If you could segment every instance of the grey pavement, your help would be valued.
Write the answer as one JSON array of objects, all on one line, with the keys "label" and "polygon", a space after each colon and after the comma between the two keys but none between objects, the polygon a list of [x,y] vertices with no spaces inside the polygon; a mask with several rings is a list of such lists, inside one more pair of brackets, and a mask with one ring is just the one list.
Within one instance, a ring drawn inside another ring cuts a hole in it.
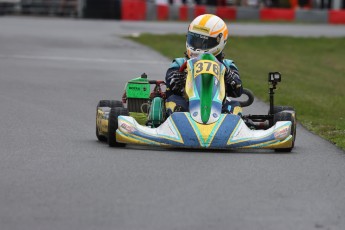
[{"label": "grey pavement", "polygon": [[[152,50],[124,39],[120,35],[145,32],[174,32],[180,28],[186,28],[184,23],[155,23],[15,17],[0,18],[0,230],[119,229],[196,229],[297,230],[320,229],[345,229],[345,153],[328,142],[298,126],[296,147],[292,153],[278,154],[271,151],[182,151],[140,147],[112,148],[95,140],[95,115],[96,105],[100,99],[117,99],[121,97],[125,82],[145,72],[154,79],[162,79],[170,61]],[[345,27],[317,25],[232,24],[234,34],[254,33],[259,35],[275,33],[284,33],[284,27],[290,28],[294,36],[345,36]],[[267,113],[267,105],[258,101],[245,113]]]}]

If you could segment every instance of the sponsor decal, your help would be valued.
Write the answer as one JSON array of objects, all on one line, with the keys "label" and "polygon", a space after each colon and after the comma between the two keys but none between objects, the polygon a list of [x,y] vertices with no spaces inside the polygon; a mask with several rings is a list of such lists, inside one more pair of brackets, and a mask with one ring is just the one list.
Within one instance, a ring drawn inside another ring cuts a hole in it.
[{"label": "sponsor decal", "polygon": [[200,35],[200,38],[208,40],[210,38],[208,36]]},{"label": "sponsor decal", "polygon": [[209,28],[202,26],[198,25],[194,25],[193,28],[193,30],[197,30],[205,33],[209,33],[210,32],[210,28]]},{"label": "sponsor decal", "polygon": [[194,112],[193,115],[193,117],[196,117],[198,114],[198,112]]},{"label": "sponsor decal", "polygon": [[215,119],[216,117],[217,119],[218,115],[217,113],[213,113],[212,115]]},{"label": "sponsor decal", "polygon": [[139,87],[131,86],[128,88],[131,90],[135,90],[140,91],[140,88]]},{"label": "sponsor decal", "polygon": [[284,128],[280,130],[275,132],[274,135],[275,139],[280,139],[278,140],[284,139],[288,136],[289,128]]},{"label": "sponsor decal", "polygon": [[128,125],[129,124],[123,123],[121,125],[121,129],[122,128],[128,132],[128,133],[132,133],[137,130],[133,127]]}]

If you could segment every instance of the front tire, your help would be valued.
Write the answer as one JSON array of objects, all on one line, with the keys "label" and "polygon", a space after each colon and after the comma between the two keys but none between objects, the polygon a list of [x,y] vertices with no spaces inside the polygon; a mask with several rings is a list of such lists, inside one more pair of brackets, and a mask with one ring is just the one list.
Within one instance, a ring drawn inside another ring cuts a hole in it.
[{"label": "front tire", "polygon": [[128,110],[126,108],[116,107],[114,108],[112,108],[109,113],[108,128],[108,145],[111,147],[123,147],[127,144],[117,142],[116,137],[116,131],[118,128],[118,116],[122,115],[127,116],[129,116]]},{"label": "front tire", "polygon": [[291,152],[294,147],[296,136],[296,117],[294,113],[288,112],[279,112],[275,114],[274,115],[274,124],[279,121],[291,121],[292,125],[291,126],[291,134],[293,139],[292,142],[292,147],[290,148],[275,149],[276,152]]},{"label": "front tire", "polygon": [[[118,107],[123,108],[123,103],[121,101],[113,100],[100,100],[98,104],[97,103],[96,116],[97,116],[98,109],[101,107],[107,107],[114,108]],[[97,139],[101,142],[105,142],[107,141],[107,137],[102,135],[100,135],[96,124],[96,135]]]},{"label": "front tire", "polygon": [[99,134],[97,126],[96,127],[96,135],[97,139],[101,142],[106,142],[107,140],[107,138],[106,137]]}]

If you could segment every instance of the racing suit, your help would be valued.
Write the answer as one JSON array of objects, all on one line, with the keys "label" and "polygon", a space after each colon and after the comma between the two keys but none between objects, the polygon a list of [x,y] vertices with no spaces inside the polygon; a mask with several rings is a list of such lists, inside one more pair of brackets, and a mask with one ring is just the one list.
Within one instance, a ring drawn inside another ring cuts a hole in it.
[{"label": "racing suit", "polygon": [[[185,78],[185,74],[178,71],[180,68],[187,59],[188,58],[175,58],[172,62],[166,74],[165,80],[167,88],[166,89],[166,108],[168,117],[172,112],[183,112],[188,111],[188,103],[184,97]],[[226,96],[235,98],[241,96],[243,91],[242,82],[240,78],[238,69],[232,60],[226,59],[222,59],[221,63],[224,64],[227,69],[225,76],[225,80]],[[223,105],[222,112],[227,113],[231,113],[238,114],[242,111],[238,102],[225,99]]]}]

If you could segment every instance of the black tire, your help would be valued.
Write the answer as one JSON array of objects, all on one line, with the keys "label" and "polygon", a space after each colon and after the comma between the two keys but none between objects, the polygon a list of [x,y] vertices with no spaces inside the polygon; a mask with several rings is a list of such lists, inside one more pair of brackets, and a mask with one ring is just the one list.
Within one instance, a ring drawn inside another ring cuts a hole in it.
[{"label": "black tire", "polygon": [[123,147],[127,144],[117,142],[116,139],[116,131],[118,127],[118,116],[123,115],[128,116],[129,114],[127,109],[125,108],[115,107],[110,110],[108,124],[108,136],[107,141],[108,139],[108,145],[111,147]]},{"label": "black tire", "polygon": [[97,139],[101,142],[106,142],[107,140],[108,139],[104,136],[100,135],[99,134],[97,127],[96,128],[96,135]]},{"label": "black tire", "polygon": [[[96,113],[99,107],[107,107],[114,108],[118,107],[123,108],[123,103],[121,101],[113,100],[100,100],[97,106],[97,108]],[[96,135],[97,139],[101,142],[105,142],[107,141],[107,137],[100,135],[98,131],[97,126],[96,127]]]},{"label": "black tire", "polygon": [[291,121],[292,124],[291,129],[291,134],[293,139],[292,142],[292,147],[290,148],[275,149],[276,152],[291,152],[294,147],[296,136],[296,117],[294,113],[288,112],[279,112],[275,114],[274,115],[274,124],[279,121]]},{"label": "black tire", "polygon": [[121,101],[113,100],[100,100],[97,106],[98,107],[108,107],[112,108],[119,107],[123,108],[123,103]]},{"label": "black tire", "polygon": [[273,114],[274,114],[285,111],[292,111],[296,112],[295,111],[294,107],[290,106],[274,106],[273,110]]}]

